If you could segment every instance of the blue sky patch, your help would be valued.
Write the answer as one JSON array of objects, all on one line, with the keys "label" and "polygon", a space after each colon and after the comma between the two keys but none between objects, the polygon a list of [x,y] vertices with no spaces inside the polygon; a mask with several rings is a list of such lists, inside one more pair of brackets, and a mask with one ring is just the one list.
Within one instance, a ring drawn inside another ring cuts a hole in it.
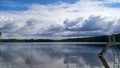
[{"label": "blue sky patch", "polygon": [[0,10],[6,10],[4,11],[11,10],[20,11],[24,11],[28,9],[29,8],[25,5],[34,4],[39,4],[44,5],[57,3],[62,2],[70,3],[74,3],[79,0],[0,0]]},{"label": "blue sky patch", "polygon": [[34,3],[45,4],[49,4],[56,3],[61,1],[61,2],[74,3],[79,0],[11,0],[14,2],[18,2],[26,4],[29,3]]},{"label": "blue sky patch", "polygon": [[120,8],[120,3],[108,3],[110,4],[105,4],[105,6],[115,8]]},{"label": "blue sky patch", "polygon": [[9,11],[13,11],[11,10],[18,11],[23,11],[28,10],[28,7],[15,6],[15,7],[4,6],[0,6],[0,10]]}]

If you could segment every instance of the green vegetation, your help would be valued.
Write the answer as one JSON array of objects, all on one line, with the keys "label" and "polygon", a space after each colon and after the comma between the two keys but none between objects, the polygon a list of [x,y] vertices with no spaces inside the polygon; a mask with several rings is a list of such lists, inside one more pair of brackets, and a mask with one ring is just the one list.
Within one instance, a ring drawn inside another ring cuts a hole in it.
[{"label": "green vegetation", "polygon": [[57,40],[63,42],[65,41],[66,42],[107,42],[108,41],[108,37],[106,36],[96,36],[98,37],[93,37],[81,38],[73,38],[69,39]]},{"label": "green vegetation", "polygon": [[54,42],[54,40],[46,39],[0,39],[0,42]]},{"label": "green vegetation", "polygon": [[[108,36],[95,36],[97,37],[93,37],[81,38],[75,38],[63,39],[59,40],[45,39],[0,39],[0,42],[108,42]],[[115,37],[116,37],[116,41],[119,42],[120,42],[120,34],[116,34]]]}]

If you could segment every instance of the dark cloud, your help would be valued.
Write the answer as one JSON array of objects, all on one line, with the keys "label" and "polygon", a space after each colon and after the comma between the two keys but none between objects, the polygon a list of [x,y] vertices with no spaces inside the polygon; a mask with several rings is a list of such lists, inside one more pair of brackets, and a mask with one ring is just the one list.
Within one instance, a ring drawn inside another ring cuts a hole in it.
[{"label": "dark cloud", "polygon": [[66,28],[68,28],[74,26],[80,22],[81,19],[82,21],[82,18],[78,18],[72,21],[69,21],[69,19],[66,19],[64,22]]},{"label": "dark cloud", "polygon": [[[64,23],[66,26],[66,29],[72,31],[93,31],[102,30],[103,28],[103,26],[101,25],[103,25],[105,21],[104,22],[104,18],[102,18],[99,16],[90,16],[89,18],[84,20],[85,21],[79,22],[84,19],[79,18],[74,21],[67,22],[69,21],[65,20]],[[72,27],[76,25],[79,25],[79,23],[82,23],[82,26],[80,27],[77,26],[73,28]],[[66,24],[66,23],[67,23],[68,24]]]},{"label": "dark cloud", "polygon": [[90,16],[87,21],[86,19],[84,22],[85,22],[82,27],[81,29],[80,27],[80,30],[87,31],[95,31],[103,29],[102,28],[101,24],[103,24],[100,22],[104,22],[102,18],[100,16],[94,17],[95,16]]},{"label": "dark cloud", "polygon": [[113,26],[114,26],[114,28],[113,32],[116,33],[120,33],[120,26],[119,22],[120,24],[120,19],[116,21],[113,22],[115,22]]},{"label": "dark cloud", "polygon": [[[71,36],[95,36],[102,35],[111,34],[108,32],[112,32],[110,31],[114,30],[114,27],[115,27],[114,25],[115,22],[113,21],[108,21],[106,20],[107,18],[99,16],[89,16],[88,19],[78,18],[73,21],[68,21],[68,19],[64,21],[65,26],[65,30],[67,31],[71,31],[73,33],[66,35],[70,37]],[[115,30],[118,30],[118,33],[120,31],[118,29],[119,27],[119,25],[116,26],[117,28],[118,26],[118,28],[115,29]]]},{"label": "dark cloud", "polygon": [[10,23],[8,23],[2,27],[1,29],[4,33],[4,31],[10,32],[13,28],[14,30],[15,25],[14,27],[14,24]]}]

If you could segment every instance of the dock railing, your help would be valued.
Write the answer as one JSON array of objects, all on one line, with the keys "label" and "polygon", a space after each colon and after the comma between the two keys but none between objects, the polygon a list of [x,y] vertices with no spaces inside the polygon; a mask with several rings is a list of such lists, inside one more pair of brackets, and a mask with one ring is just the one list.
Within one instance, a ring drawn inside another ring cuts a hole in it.
[{"label": "dock railing", "polygon": [[106,52],[109,48],[112,48],[113,54],[113,59],[114,61],[113,68],[120,68],[119,61],[119,56],[118,43],[116,41],[115,35],[114,34],[108,37],[108,44],[106,45],[105,46],[99,54],[99,56],[105,68],[110,68],[108,64],[106,63],[108,62],[103,62],[106,60],[104,59],[105,60],[101,59],[101,57],[104,58],[103,56],[104,52],[105,54]]}]

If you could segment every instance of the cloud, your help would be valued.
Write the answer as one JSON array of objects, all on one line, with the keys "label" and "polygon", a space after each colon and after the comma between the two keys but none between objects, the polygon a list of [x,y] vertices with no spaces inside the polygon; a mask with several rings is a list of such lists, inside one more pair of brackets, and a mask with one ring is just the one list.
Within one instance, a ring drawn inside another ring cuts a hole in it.
[{"label": "cloud", "polygon": [[[85,23],[84,23],[82,28],[80,29],[84,31],[84,30],[87,31],[97,31],[102,29],[103,27],[101,26],[104,26],[104,22],[102,18],[99,17],[101,16],[97,16],[95,17],[91,16],[87,19],[89,20],[85,20]],[[102,22],[102,23],[101,24],[101,22]]]},{"label": "cloud", "polygon": [[106,17],[96,16],[89,16],[88,19],[78,18],[73,21],[71,21],[65,20],[64,22],[65,26],[65,30],[68,31],[70,31],[74,33],[72,34],[69,33],[68,36],[73,36],[71,35],[76,36],[91,36],[104,35],[111,34],[115,31],[112,31],[117,29],[118,28],[114,29],[114,27],[119,27],[119,25],[117,26],[113,25],[116,23],[112,20],[107,20],[107,18]]},{"label": "cloud", "polygon": [[[114,20],[118,21],[120,17],[119,18],[120,14],[120,9],[112,7],[107,7],[105,4],[110,2],[102,1],[84,0],[81,0],[71,4],[62,2],[60,3],[44,5],[38,4],[31,4],[27,5],[28,10],[20,11],[0,11],[0,31],[4,32],[2,38],[34,38],[57,37],[78,37],[87,36],[106,35],[111,34],[115,31],[115,33],[119,33],[118,27],[119,29],[119,23],[116,23],[116,25],[114,25]],[[114,31],[112,31],[113,29]]]},{"label": "cloud", "polygon": [[[100,23],[103,22],[104,23],[103,19],[99,16],[91,16],[87,19],[83,20],[84,19],[80,20],[82,19],[78,19],[75,21],[69,21],[71,22],[66,21],[64,22],[68,30],[71,30],[76,31],[74,30],[79,31],[93,31],[102,30],[102,28],[104,24]],[[67,24],[66,25],[66,23],[67,23]],[[81,24],[80,25],[80,23],[81,23]]]}]

